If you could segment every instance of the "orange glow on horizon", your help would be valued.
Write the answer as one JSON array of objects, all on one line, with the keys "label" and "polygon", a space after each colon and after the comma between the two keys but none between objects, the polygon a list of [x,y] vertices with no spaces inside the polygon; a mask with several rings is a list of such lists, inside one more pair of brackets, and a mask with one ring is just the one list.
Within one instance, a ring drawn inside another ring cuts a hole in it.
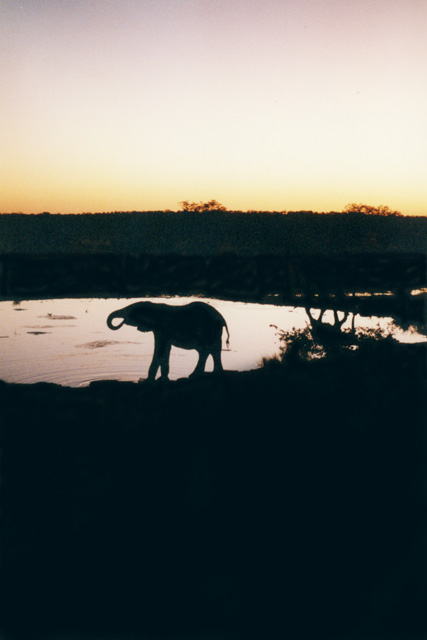
[{"label": "orange glow on horizon", "polygon": [[153,3],[137,0],[94,0],[90,3],[27,0],[22,3],[5,0],[0,28],[3,52],[0,79],[6,88],[0,108],[3,130],[0,145],[1,211],[32,213],[46,211],[65,213],[178,209],[180,200],[219,200],[229,209],[341,211],[350,201],[384,204],[407,215],[427,215],[427,130],[425,121],[427,90],[425,79],[427,5],[424,0],[378,0],[373,4],[362,0],[303,0],[296,2],[245,0],[184,0]]}]

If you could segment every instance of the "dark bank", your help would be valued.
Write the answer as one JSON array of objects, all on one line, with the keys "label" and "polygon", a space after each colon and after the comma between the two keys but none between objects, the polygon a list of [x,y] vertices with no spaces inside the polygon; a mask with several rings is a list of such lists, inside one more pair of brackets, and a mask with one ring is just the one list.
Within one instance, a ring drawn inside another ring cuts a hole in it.
[{"label": "dark bank", "polygon": [[0,385],[2,438],[2,499],[3,523],[2,620],[6,637],[68,637],[229,638],[265,637],[384,638],[419,638],[425,631],[425,411],[425,347],[389,344],[365,352],[349,353],[331,361],[290,360],[247,373],[206,374],[199,379],[147,384],[100,382],[79,390],[51,385]]}]

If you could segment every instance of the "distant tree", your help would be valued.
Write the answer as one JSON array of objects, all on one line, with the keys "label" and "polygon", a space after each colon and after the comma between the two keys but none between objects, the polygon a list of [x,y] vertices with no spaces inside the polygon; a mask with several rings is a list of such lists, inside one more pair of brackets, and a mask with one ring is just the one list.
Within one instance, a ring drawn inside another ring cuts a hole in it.
[{"label": "distant tree", "polygon": [[382,205],[374,206],[369,205],[361,203],[350,203],[343,209],[343,213],[350,214],[357,213],[367,215],[392,216],[402,216],[401,212],[396,210],[392,210],[387,206]]},{"label": "distant tree", "polygon": [[182,201],[179,203],[182,211],[200,212],[217,211],[227,211],[226,207],[214,199],[207,202],[198,202]]}]

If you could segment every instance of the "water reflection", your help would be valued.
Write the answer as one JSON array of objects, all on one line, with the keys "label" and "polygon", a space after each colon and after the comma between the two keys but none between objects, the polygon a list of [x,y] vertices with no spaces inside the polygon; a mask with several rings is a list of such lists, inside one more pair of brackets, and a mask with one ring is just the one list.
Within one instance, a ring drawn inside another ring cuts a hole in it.
[{"label": "water reflection", "polygon": [[[318,318],[315,318],[310,307],[306,307],[305,310],[310,321],[311,327],[314,333],[316,334],[321,338],[326,335],[337,335],[341,334],[343,325],[349,316],[349,312],[342,312],[343,316],[340,320],[338,310],[332,310],[333,316],[333,323],[323,323],[323,317],[327,309],[324,308],[320,310]],[[351,329],[354,331],[354,326],[356,314],[352,313]]]},{"label": "water reflection", "polygon": [[[141,299],[59,299],[18,302],[0,302],[0,334],[1,340],[0,379],[10,382],[29,383],[44,381],[70,386],[84,386],[95,380],[110,379],[136,381],[147,376],[154,349],[153,333],[137,333],[133,327],[122,327],[119,336],[112,336],[105,321],[111,311]],[[280,343],[272,323],[284,331],[305,328],[310,318],[304,307],[284,307],[271,304],[251,304],[210,299],[206,301],[212,304],[226,319],[230,333],[230,350],[225,350],[225,338],[223,342],[222,362],[225,370],[249,370],[257,367],[263,358],[272,356],[279,351]],[[355,314],[339,315],[336,322],[333,310],[316,311],[311,307],[310,313],[319,332],[324,333],[353,327],[386,329],[392,326],[392,318],[363,317]],[[172,348],[170,360],[170,379],[186,377],[196,368],[197,352]],[[420,333],[395,327],[395,338],[404,341],[418,341],[423,338]],[[196,300],[193,298],[168,298],[167,304],[183,304]],[[207,372],[212,370],[211,358],[207,363]],[[161,299],[150,298],[151,301],[166,301]],[[333,328],[328,329],[326,322]]]}]

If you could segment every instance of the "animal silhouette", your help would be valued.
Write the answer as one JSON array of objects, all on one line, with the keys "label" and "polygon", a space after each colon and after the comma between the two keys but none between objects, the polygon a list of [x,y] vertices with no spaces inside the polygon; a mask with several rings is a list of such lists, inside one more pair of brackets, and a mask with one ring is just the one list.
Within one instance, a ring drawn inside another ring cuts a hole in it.
[{"label": "animal silhouette", "polygon": [[[137,302],[113,312],[107,317],[107,326],[113,330],[117,330],[125,324],[136,327],[141,332],[153,332],[155,341],[154,352],[148,375],[148,380],[155,380],[159,367],[161,371],[161,379],[168,379],[169,373],[169,360],[171,347],[175,346],[185,349],[196,349],[199,354],[199,359],[195,369],[189,377],[203,374],[208,356],[212,354],[215,372],[222,372],[223,368],[221,360],[222,334],[223,328],[227,330],[227,346],[229,342],[229,333],[226,321],[220,313],[213,307],[203,302],[195,302],[184,305],[170,305],[161,303],[143,302]],[[117,319],[123,320],[118,324],[112,322]]]}]

